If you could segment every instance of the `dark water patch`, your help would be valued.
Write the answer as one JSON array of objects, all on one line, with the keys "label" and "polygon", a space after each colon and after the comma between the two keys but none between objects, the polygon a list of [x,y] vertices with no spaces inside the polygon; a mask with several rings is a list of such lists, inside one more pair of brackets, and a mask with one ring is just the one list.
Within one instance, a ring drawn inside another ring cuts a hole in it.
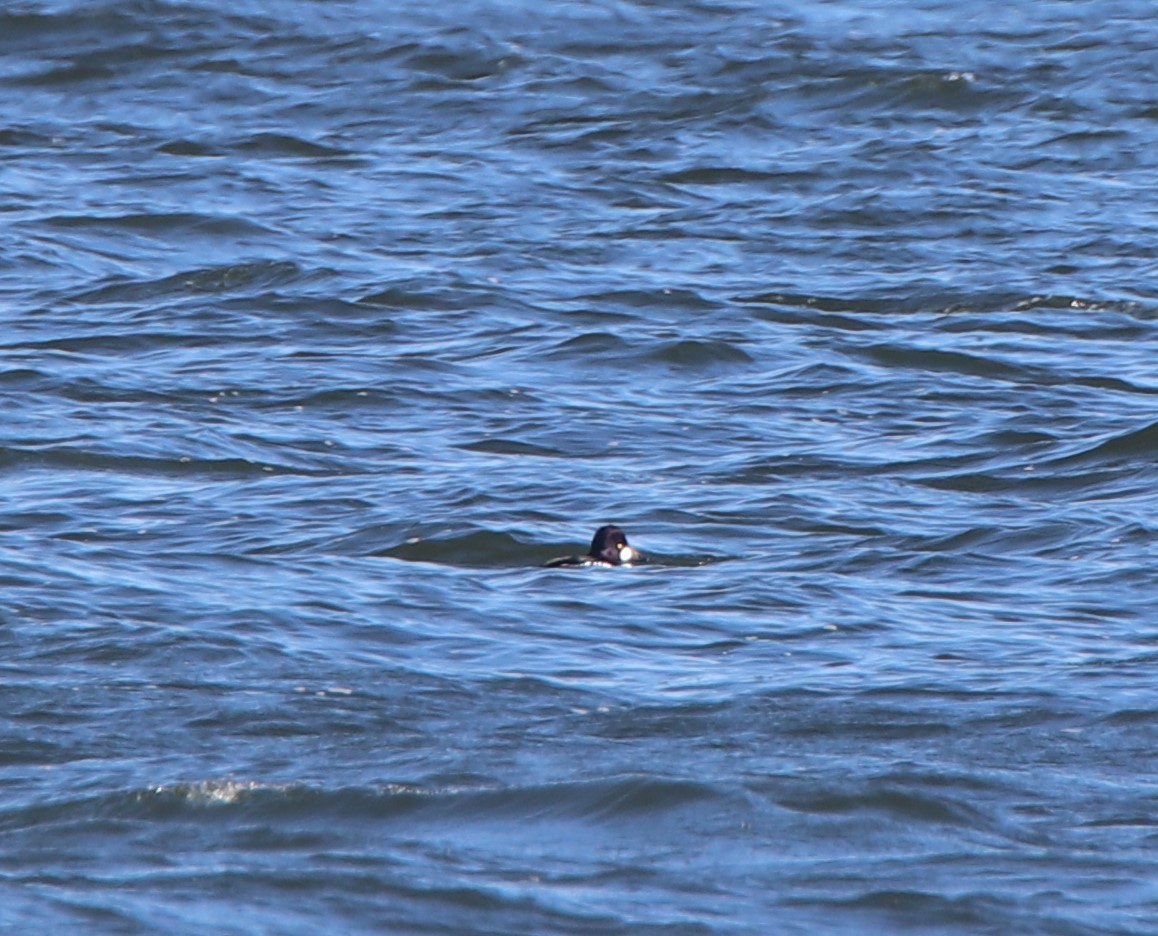
[{"label": "dark water patch", "polygon": [[0,768],[9,768],[20,765],[35,765],[40,767],[65,760],[70,756],[61,750],[58,744],[36,737],[13,737],[11,733],[5,732],[3,752],[0,756]]},{"label": "dark water patch", "polygon": [[[392,53],[404,67],[447,82],[452,86],[476,83],[509,70],[518,68],[522,61],[513,47],[501,47],[473,31],[461,28],[441,33],[437,40],[395,48]],[[417,83],[416,88],[421,91],[436,90],[443,86],[440,81],[427,81]]]},{"label": "dark water patch", "polygon": [[813,740],[826,734],[836,737],[854,738],[858,740],[873,739],[880,741],[910,740],[943,737],[950,737],[954,731],[948,721],[909,717],[902,719],[881,718],[884,712],[870,710],[863,712],[834,713],[832,721],[823,724],[811,721],[785,730],[787,736],[798,734]]},{"label": "dark water patch", "polygon": [[649,357],[657,362],[684,369],[711,369],[724,368],[730,371],[737,365],[753,364],[753,358],[740,347],[733,343],[722,341],[702,341],[685,339],[665,343],[660,347],[650,352]]},{"label": "dark water patch", "polygon": [[976,440],[993,450],[1016,448],[1039,448],[1057,444],[1060,440],[1056,435],[1040,430],[1010,429],[1002,429],[984,435]]},{"label": "dark water patch", "polygon": [[157,145],[157,151],[166,154],[186,158],[204,158],[223,157],[228,155],[228,149],[218,143],[184,138],[176,138]]},{"label": "dark water patch", "polygon": [[911,300],[859,297],[846,299],[835,297],[768,293],[735,297],[738,304],[756,306],[753,316],[762,321],[791,325],[807,324],[849,332],[876,331],[893,327],[886,317],[907,312],[918,311]]},{"label": "dark water patch", "polygon": [[818,903],[834,915],[849,916],[854,924],[872,929],[921,927],[932,915],[939,921],[934,931],[953,932],[962,926],[969,932],[975,927],[987,929],[993,926],[1009,925],[1018,914],[1012,902],[985,895],[949,898],[919,890],[899,889],[893,890],[867,890],[856,897],[843,900],[823,900]]},{"label": "dark water patch", "polygon": [[[789,323],[806,322],[853,331],[893,328],[895,315],[936,315],[935,328],[946,333],[1012,332],[1036,335],[1048,330],[1106,340],[1127,339],[1150,334],[1150,327],[1139,323],[1150,319],[1146,307],[1137,301],[1093,298],[1070,294],[1030,295],[1008,291],[949,293],[940,288],[926,289],[917,283],[909,296],[813,296],[774,292],[736,296],[736,303],[757,306],[756,316],[764,320]],[[1046,313],[1074,312],[1070,315],[1029,315],[1035,312]]]},{"label": "dark water patch", "polygon": [[876,345],[856,350],[856,354],[885,367],[901,367],[933,372],[946,372],[1013,382],[1028,382],[1032,375],[1024,368],[991,358],[958,352],[890,345]]},{"label": "dark water patch", "polygon": [[[67,826],[89,834],[129,829],[131,823],[252,823],[262,821],[282,823],[320,823],[323,829],[329,821],[387,823],[438,823],[559,822],[609,823],[646,821],[647,817],[691,810],[720,797],[708,785],[685,781],[667,781],[649,777],[621,777],[595,781],[510,789],[430,786],[404,783],[330,789],[300,784],[276,784],[230,779],[169,783],[147,789],[76,797],[66,801],[11,810],[0,821],[8,830]],[[333,838],[332,828],[324,838]]]},{"label": "dark water patch", "polygon": [[546,352],[546,357],[553,360],[568,360],[581,359],[589,365],[596,364],[603,366],[619,366],[626,363],[631,355],[632,344],[615,334],[608,332],[587,332],[562,340]]},{"label": "dark water patch", "polygon": [[1119,481],[1119,475],[1111,472],[1085,472],[1078,474],[1057,474],[1042,476],[1014,473],[1003,474],[984,472],[953,472],[924,478],[916,483],[935,489],[967,493],[990,494],[1020,492],[1026,494],[1051,492],[1055,494],[1105,491],[1109,485]]},{"label": "dark water patch", "polygon": [[[1084,530],[1080,523],[1043,519],[1040,523],[1019,527],[973,526],[944,535],[915,537],[903,543],[903,548],[919,553],[934,553],[944,556],[970,556],[994,559],[1001,556],[1033,556],[1046,557],[1060,553],[1069,555],[1083,538]],[[919,568],[924,560],[918,557],[914,559]]]},{"label": "dark water patch", "polygon": [[110,81],[117,75],[115,64],[101,56],[83,56],[81,60],[62,65],[39,69],[15,79],[9,78],[13,83],[34,87],[42,86],[49,87]]},{"label": "dark water patch", "polygon": [[[42,352],[55,352],[72,357],[119,357],[123,355],[141,355],[158,349],[211,347],[216,345],[215,339],[199,334],[176,334],[162,331],[150,332],[137,329],[129,332],[64,336],[43,341],[24,341],[11,350]],[[113,389],[100,381],[73,381],[73,399],[115,399],[117,395],[108,393]]]},{"label": "dark water patch", "polygon": [[27,127],[14,127],[0,127],[0,147],[16,149],[41,149],[51,144],[51,138]]},{"label": "dark water patch", "polygon": [[[394,389],[372,388],[342,388],[337,387],[318,391],[301,398],[299,402],[301,406],[332,410],[346,414],[362,409],[368,409],[376,411],[387,410],[399,406],[402,398],[398,391]],[[340,354],[336,352],[303,351],[294,354],[305,358],[326,360],[339,358]]]},{"label": "dark water patch", "polygon": [[27,391],[35,389],[41,390],[56,383],[56,378],[45,371],[29,368],[11,368],[0,373],[0,385],[9,388]]},{"label": "dark water patch", "polygon": [[1129,709],[1115,712],[1105,718],[1106,722],[1112,725],[1131,725],[1138,724],[1146,726],[1152,726],[1158,724],[1158,710],[1152,709]]},{"label": "dark water patch", "polygon": [[1105,376],[1106,377],[1084,377],[1073,380],[1074,385],[1100,390],[1109,390],[1121,393],[1143,395],[1153,395],[1158,394],[1158,386],[1146,386],[1118,378]]},{"label": "dark water patch", "polygon": [[718,479],[724,483],[742,485],[756,485],[772,483],[776,479],[804,476],[816,479],[842,474],[854,467],[860,471],[876,471],[874,467],[855,460],[839,460],[811,453],[801,453],[751,459],[731,469]]},{"label": "dark water patch", "polygon": [[831,789],[818,788],[814,783],[806,789],[797,788],[794,792],[782,791],[775,797],[779,806],[797,811],[826,815],[881,814],[901,823],[922,823],[963,826],[974,830],[993,825],[980,811],[968,805],[968,800],[977,796],[977,784],[966,779],[963,785],[967,792],[967,798],[956,799],[943,778],[933,778],[932,785],[914,784],[906,778],[883,778],[862,782],[856,782]]},{"label": "dark water patch", "polygon": [[324,467],[268,463],[239,458],[211,458],[186,456],[154,457],[120,454],[70,446],[59,445],[41,449],[23,449],[8,448],[0,451],[0,460],[8,466],[45,470],[63,469],[73,471],[105,472],[110,471],[125,472],[132,475],[183,476],[203,475],[242,478],[289,474],[304,476],[329,473]]},{"label": "dark water patch", "polygon": [[1088,449],[1055,460],[1051,463],[1061,466],[1077,463],[1095,462],[1102,463],[1136,463],[1140,458],[1143,464],[1150,464],[1152,455],[1158,451],[1158,423],[1153,423],[1141,428],[1114,436]]},{"label": "dark water patch", "polygon": [[115,276],[95,288],[90,288],[67,296],[68,301],[85,305],[139,304],[154,302],[161,297],[238,292],[274,289],[286,286],[299,278],[303,272],[295,263],[286,261],[259,261],[191,269],[152,280],[138,280]]},{"label": "dark water patch", "polygon": [[784,174],[770,171],[758,171],[736,166],[693,166],[662,177],[662,181],[675,185],[762,185],[777,182],[784,178]]},{"label": "dark water patch", "polygon": [[645,737],[696,738],[712,737],[726,713],[726,709],[717,703],[690,703],[685,705],[661,706],[637,706],[623,713],[613,712],[600,721],[598,730],[609,737],[620,740]]},{"label": "dark water patch", "polygon": [[834,360],[824,364],[811,364],[790,368],[777,375],[778,393],[784,399],[800,398],[813,399],[819,394],[834,393],[859,393],[872,384],[866,379],[862,370],[847,363]]},{"label": "dark water patch", "polygon": [[550,458],[564,457],[565,453],[560,450],[514,439],[493,438],[468,443],[461,446],[462,450],[488,454]]},{"label": "dark water patch", "polygon": [[467,281],[455,280],[445,283],[436,280],[426,281],[411,281],[395,285],[361,296],[358,301],[368,305],[401,309],[453,311],[471,308],[474,303],[487,295],[486,290]]},{"label": "dark water patch", "polygon": [[541,548],[520,541],[510,534],[479,531],[456,536],[434,539],[414,537],[398,545],[374,554],[414,562],[427,562],[477,568],[542,564],[547,558]]},{"label": "dark water patch", "polygon": [[247,155],[269,158],[332,159],[350,156],[350,152],[342,148],[316,142],[286,134],[272,133],[260,133],[243,139],[226,147],[230,150],[234,149]]},{"label": "dark water patch", "polygon": [[844,297],[771,292],[737,296],[736,302],[760,305],[772,305],[814,309],[824,312],[857,312],[880,313],[899,309],[903,300],[899,298],[853,297],[848,298]]},{"label": "dark water patch", "polygon": [[762,310],[755,313],[756,318],[763,321],[788,325],[809,324],[835,330],[850,331],[869,331],[881,329],[880,323],[866,319],[811,312],[801,312],[796,310],[784,311],[768,311]]},{"label": "dark water patch", "polygon": [[180,231],[194,231],[205,235],[222,236],[241,236],[260,233],[268,233],[264,228],[250,220],[232,216],[216,216],[182,212],[166,213],[144,213],[103,216],[75,215],[55,216],[41,220],[44,225],[66,229],[89,229],[112,230],[121,229],[129,232],[149,234],[170,234]]},{"label": "dark water patch", "polygon": [[673,307],[683,309],[707,311],[717,307],[715,303],[693,290],[674,288],[664,288],[659,290],[645,289],[626,289],[586,292],[572,298],[572,302],[605,310],[612,309],[642,310]]}]

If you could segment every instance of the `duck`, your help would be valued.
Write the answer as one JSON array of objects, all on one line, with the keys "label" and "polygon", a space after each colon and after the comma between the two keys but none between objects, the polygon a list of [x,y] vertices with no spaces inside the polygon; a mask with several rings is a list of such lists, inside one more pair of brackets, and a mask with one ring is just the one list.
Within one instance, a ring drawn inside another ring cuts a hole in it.
[{"label": "duck", "polygon": [[550,560],[544,566],[555,568],[562,567],[613,566],[628,565],[645,560],[642,553],[629,545],[626,536],[621,528],[615,525],[604,525],[596,530],[588,554],[581,556],[568,556]]}]

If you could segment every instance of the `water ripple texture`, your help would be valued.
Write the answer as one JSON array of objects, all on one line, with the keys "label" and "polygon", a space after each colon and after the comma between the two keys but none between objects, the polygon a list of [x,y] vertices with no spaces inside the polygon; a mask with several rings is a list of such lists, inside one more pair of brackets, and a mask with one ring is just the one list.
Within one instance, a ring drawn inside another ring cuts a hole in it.
[{"label": "water ripple texture", "polygon": [[[472,0],[451,6],[295,0],[15,0],[0,10],[0,407],[0,695],[0,924],[14,932],[284,934],[1005,934],[1149,936],[1158,930],[1158,734],[1156,248],[1158,21],[1142,0],[1039,4],[596,0]],[[581,552],[601,523],[619,523],[649,561],[629,568],[543,568],[555,556]]]}]

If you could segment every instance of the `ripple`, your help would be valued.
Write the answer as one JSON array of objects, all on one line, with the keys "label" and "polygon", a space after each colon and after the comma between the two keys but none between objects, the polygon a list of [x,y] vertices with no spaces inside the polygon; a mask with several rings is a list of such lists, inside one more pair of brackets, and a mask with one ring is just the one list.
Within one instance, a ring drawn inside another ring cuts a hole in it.
[{"label": "ripple", "polygon": [[478,531],[448,538],[426,539],[415,537],[375,555],[415,562],[430,562],[478,568],[511,565],[533,565],[542,563],[542,549],[523,543],[510,534]]},{"label": "ripple", "polygon": [[[1154,339],[1152,10],[1139,0],[984,9],[931,0],[896,17],[878,0],[773,8],[755,2],[409,5],[384,18],[371,2],[283,3],[15,4],[0,13],[11,93],[0,135],[6,190],[0,269],[3,325],[0,551],[4,563],[1,896],[13,926],[31,931],[692,933],[787,932],[1137,932],[1153,906],[1153,753]],[[620,519],[652,561],[633,569],[554,571],[541,563],[582,549],[603,519]]]}]

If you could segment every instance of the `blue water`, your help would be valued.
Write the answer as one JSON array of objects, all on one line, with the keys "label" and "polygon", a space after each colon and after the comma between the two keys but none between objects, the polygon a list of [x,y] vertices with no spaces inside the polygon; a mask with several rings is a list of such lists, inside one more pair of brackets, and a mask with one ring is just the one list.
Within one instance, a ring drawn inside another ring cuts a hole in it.
[{"label": "blue water", "polygon": [[[1158,933],[1158,612],[1154,611],[1158,494],[1158,210],[1158,17],[1142,0],[993,2],[471,2],[462,4],[20,0],[0,11],[0,479],[0,925],[14,932],[217,934],[1131,934]],[[651,561],[629,569],[544,569],[615,521]]]}]

